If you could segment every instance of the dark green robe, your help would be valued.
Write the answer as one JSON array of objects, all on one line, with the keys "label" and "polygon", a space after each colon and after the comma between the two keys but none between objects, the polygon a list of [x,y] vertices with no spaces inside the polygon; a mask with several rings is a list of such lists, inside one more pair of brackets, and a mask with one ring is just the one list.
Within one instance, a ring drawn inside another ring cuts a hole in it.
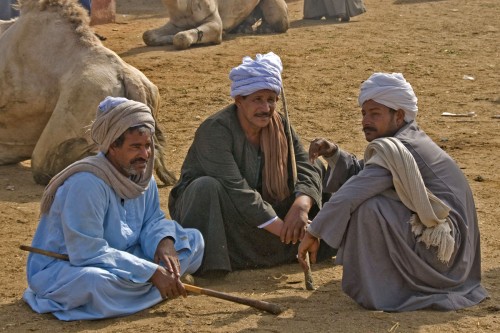
[{"label": "dark green robe", "polygon": [[308,161],[308,154],[301,145],[299,138],[292,128],[292,135],[297,166],[298,180],[293,188],[292,170],[289,162],[289,185],[292,195],[282,202],[272,204],[263,200],[261,193],[263,154],[247,140],[238,120],[236,106],[232,104],[205,120],[196,131],[195,137],[183,164],[179,183],[171,190],[169,206],[171,216],[183,226],[199,229],[203,235],[206,243],[204,261],[200,269],[201,273],[212,270],[232,271],[238,269],[272,266],[295,261],[298,245],[284,245],[278,237],[257,227],[276,216],[284,218],[298,193],[306,194],[314,200],[316,213],[321,206],[322,194],[320,167],[311,165]]}]

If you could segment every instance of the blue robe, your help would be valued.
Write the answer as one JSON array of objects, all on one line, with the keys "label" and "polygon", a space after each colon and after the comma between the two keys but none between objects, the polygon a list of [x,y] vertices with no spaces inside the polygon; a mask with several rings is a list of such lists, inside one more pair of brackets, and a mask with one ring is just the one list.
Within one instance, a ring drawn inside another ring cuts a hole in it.
[{"label": "blue robe", "polygon": [[23,296],[24,300],[37,312],[42,313],[52,312],[59,320],[71,320],[94,319],[127,315],[142,310],[162,301],[159,291],[148,281],[158,267],[153,261],[155,251],[160,240],[168,236],[173,237],[181,266],[181,274],[195,272],[201,264],[205,244],[201,235],[196,229],[184,229],[175,221],[167,220],[160,207],[157,186],[153,177],[148,188],[140,197],[129,200],[123,200],[101,179],[90,173],[81,172],[70,176],[57,191],[50,211],[42,216],[32,243],[33,247],[69,255],[69,262],[30,252],[27,265],[28,287]]}]

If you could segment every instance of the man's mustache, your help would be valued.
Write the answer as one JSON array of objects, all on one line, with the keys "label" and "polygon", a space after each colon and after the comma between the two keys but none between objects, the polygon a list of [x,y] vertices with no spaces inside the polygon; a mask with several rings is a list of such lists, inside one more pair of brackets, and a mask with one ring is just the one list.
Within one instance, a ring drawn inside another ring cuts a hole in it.
[{"label": "man's mustache", "polygon": [[372,127],[367,126],[362,128],[363,132],[370,131],[376,131],[377,129],[373,127]]},{"label": "man's mustache", "polygon": [[271,113],[267,112],[259,112],[261,113],[256,113],[255,116],[260,117],[270,117],[271,115]]},{"label": "man's mustache", "polygon": [[149,161],[142,158],[138,158],[133,160],[132,159],[131,164],[140,163],[146,163]]}]

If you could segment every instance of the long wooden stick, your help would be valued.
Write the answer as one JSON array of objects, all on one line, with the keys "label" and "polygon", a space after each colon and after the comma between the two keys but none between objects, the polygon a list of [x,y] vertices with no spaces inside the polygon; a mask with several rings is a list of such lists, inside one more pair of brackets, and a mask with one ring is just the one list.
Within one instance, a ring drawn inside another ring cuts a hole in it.
[{"label": "long wooden stick", "polygon": [[[255,308],[261,310],[274,314],[280,314],[283,310],[280,306],[276,304],[258,300],[242,297],[236,296],[222,292],[183,283],[185,289],[193,293],[206,295],[226,300],[233,302],[250,306]],[[24,245],[20,245],[20,249],[31,252],[51,257],[62,260],[69,261],[68,255],[56,253],[54,252],[28,246]]]},{"label": "long wooden stick", "polygon": [[[287,135],[289,150],[290,158],[292,166],[292,171],[293,183],[295,187],[295,185],[298,179],[298,175],[297,171],[296,160],[291,130],[291,126],[289,116],[286,100],[284,89],[282,86],[281,94],[283,107],[285,116],[287,123],[287,129],[288,135]],[[308,265],[308,270],[304,271],[305,285],[307,290],[315,290],[312,275],[308,252],[305,259]]]}]

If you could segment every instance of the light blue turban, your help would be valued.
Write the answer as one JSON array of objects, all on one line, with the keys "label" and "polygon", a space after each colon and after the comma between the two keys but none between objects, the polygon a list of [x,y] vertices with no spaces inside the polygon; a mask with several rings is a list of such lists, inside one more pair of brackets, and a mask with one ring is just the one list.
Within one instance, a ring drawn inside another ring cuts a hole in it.
[{"label": "light blue turban", "polygon": [[373,73],[361,86],[358,101],[360,106],[369,99],[395,110],[401,109],[405,111],[405,115],[404,120],[407,122],[414,120],[418,111],[417,102],[417,98],[410,84],[405,79],[401,73]]},{"label": "light blue turban", "polygon": [[143,103],[131,100],[121,97],[114,97],[108,96],[99,104],[95,120],[92,125],[91,130],[91,136],[95,143],[97,143],[101,152],[106,153],[111,144],[129,128],[144,125],[150,129],[152,134],[154,133],[155,121],[149,107]]},{"label": "light blue turban", "polygon": [[247,96],[259,90],[266,89],[273,90],[278,95],[280,94],[282,87],[282,82],[281,75],[283,67],[280,57],[272,52],[270,52],[264,55],[257,53],[255,61],[251,57],[245,56],[243,59],[242,64],[234,68],[230,72],[229,77],[232,81],[231,86],[231,97],[242,96]]}]

